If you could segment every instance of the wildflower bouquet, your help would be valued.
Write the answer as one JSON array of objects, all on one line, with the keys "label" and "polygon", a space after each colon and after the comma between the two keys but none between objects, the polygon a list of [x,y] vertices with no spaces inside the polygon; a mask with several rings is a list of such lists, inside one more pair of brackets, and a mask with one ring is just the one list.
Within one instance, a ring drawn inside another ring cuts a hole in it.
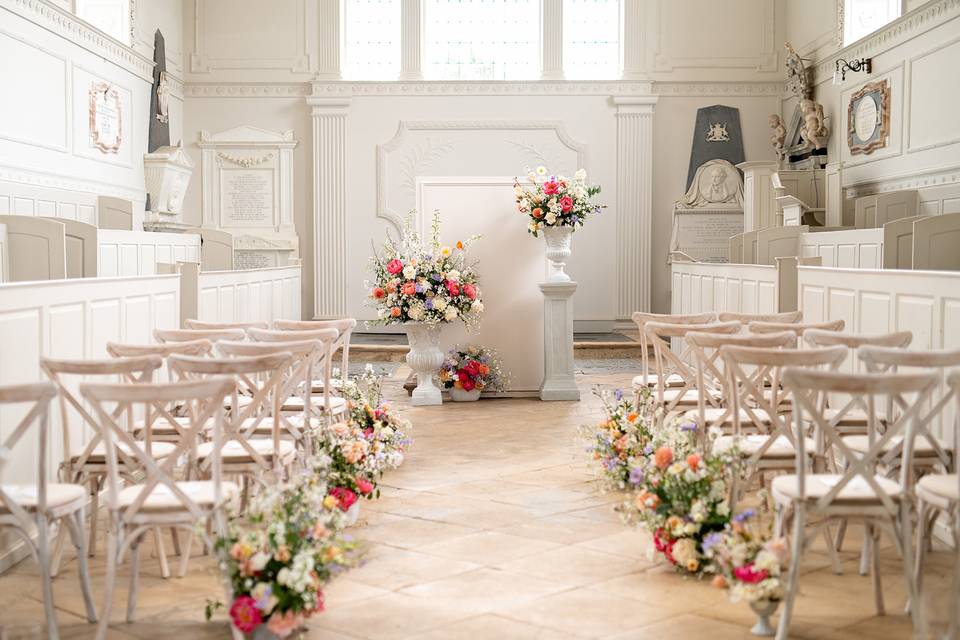
[{"label": "wildflower bouquet", "polygon": [[603,482],[606,489],[622,491],[636,487],[643,480],[643,466],[646,458],[652,451],[654,435],[651,407],[646,401],[652,398],[649,390],[644,391],[640,406],[635,405],[632,399],[625,397],[621,390],[614,392],[595,392],[604,404],[605,418],[595,425],[584,426],[581,431],[588,442],[587,451],[600,463]]},{"label": "wildflower bouquet", "polygon": [[318,430],[315,439],[318,459],[322,460],[329,469],[326,476],[329,487],[328,495],[333,499],[326,502],[346,513],[362,496],[371,499],[378,495],[376,487],[383,470],[381,462],[374,453],[374,437],[364,433],[364,428],[351,421],[331,425]]},{"label": "wildflower bouquet", "polygon": [[588,215],[597,213],[606,206],[592,202],[592,198],[601,192],[600,186],[586,184],[586,171],[582,169],[577,170],[572,181],[561,175],[548,175],[545,167],[540,166],[533,171],[528,171],[527,177],[530,187],[521,186],[519,179],[515,181],[514,191],[518,210],[529,218],[528,230],[535,238],[544,227],[570,226],[575,230],[577,226],[582,226]]},{"label": "wildflower bouquet", "polygon": [[399,243],[388,237],[381,252],[371,257],[370,268],[373,278],[365,283],[370,293],[371,304],[377,310],[377,318],[369,324],[389,325],[408,322],[443,323],[461,319],[469,326],[476,326],[483,308],[475,265],[467,262],[468,247],[480,236],[473,236],[465,242],[459,240],[454,247],[441,245],[439,212],[434,213],[429,247],[423,247],[420,235],[414,228],[414,212],[406,218]]},{"label": "wildflower bouquet", "polygon": [[706,569],[702,545],[704,538],[711,533],[723,530],[729,520],[728,487],[731,474],[736,472],[738,454],[732,448],[721,453],[701,454],[696,447],[695,426],[668,424],[655,436],[651,453],[639,461],[638,466],[631,470],[637,491],[624,507],[626,517],[639,523],[652,533],[655,549],[664,555],[670,563],[690,573],[698,573]]},{"label": "wildflower bouquet", "polygon": [[307,618],[324,611],[323,584],[353,564],[355,545],[338,534],[344,517],[340,511],[324,502],[327,487],[322,474],[297,474],[288,482],[269,487],[252,500],[246,520],[232,519],[226,534],[216,540],[215,546],[221,557],[221,568],[230,584],[232,595],[229,611],[233,625],[241,632],[250,633],[263,624],[275,635],[284,638],[300,627]]},{"label": "wildflower bouquet", "polygon": [[475,389],[503,391],[508,378],[502,370],[498,355],[494,349],[472,345],[464,348],[458,347],[451,350],[441,366],[438,377],[442,387],[448,389],[455,388],[470,391]]},{"label": "wildflower bouquet", "polygon": [[764,518],[755,509],[747,509],[734,516],[724,531],[711,533],[703,540],[703,547],[706,557],[710,559],[718,576],[713,580],[716,586],[728,589],[731,602],[744,601],[750,604],[766,601],[779,601],[783,596],[782,570],[786,565],[788,551],[785,539],[772,537],[772,524],[769,518]]},{"label": "wildflower bouquet", "polygon": [[380,472],[398,467],[403,463],[405,451],[412,441],[408,434],[412,427],[410,421],[397,414],[382,398],[382,387],[384,374],[377,374],[369,363],[363,373],[345,384],[342,393],[349,403],[349,421],[360,429],[365,438],[369,439],[370,445],[368,456],[372,458]]}]

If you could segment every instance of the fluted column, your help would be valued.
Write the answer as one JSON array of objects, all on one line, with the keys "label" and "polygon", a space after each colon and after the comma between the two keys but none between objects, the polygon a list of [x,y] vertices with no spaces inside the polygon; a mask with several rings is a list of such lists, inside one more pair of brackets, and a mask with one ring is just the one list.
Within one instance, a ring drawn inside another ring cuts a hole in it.
[{"label": "fluted column", "polygon": [[317,78],[327,80],[341,80],[341,0],[319,0],[319,36],[320,40],[319,61]]},{"label": "fluted column", "polygon": [[401,0],[401,62],[400,81],[415,81],[423,79],[422,66],[422,0]]},{"label": "fluted column", "polygon": [[542,65],[541,80],[564,80],[563,65],[563,0],[543,0],[542,9],[542,29],[541,33],[542,49]]},{"label": "fluted column", "polygon": [[347,258],[346,159],[346,119],[350,103],[350,98],[324,98],[311,96],[306,99],[312,110],[313,140],[313,208],[314,238],[314,317],[319,318],[334,318],[346,315]]},{"label": "fluted column", "polygon": [[623,11],[624,28],[623,33],[623,65],[622,78],[630,80],[643,79],[647,78],[644,55],[645,43],[644,15],[646,7],[646,0],[621,0],[624,2]]},{"label": "fluted column", "polygon": [[617,320],[629,320],[633,311],[650,311],[651,283],[652,184],[653,113],[657,98],[652,96],[639,97],[613,97],[617,110],[617,250]]}]

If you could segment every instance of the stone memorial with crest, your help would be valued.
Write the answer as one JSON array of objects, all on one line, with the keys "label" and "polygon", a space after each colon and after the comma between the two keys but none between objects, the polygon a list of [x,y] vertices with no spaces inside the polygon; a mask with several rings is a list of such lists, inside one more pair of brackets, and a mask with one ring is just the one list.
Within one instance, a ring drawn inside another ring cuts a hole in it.
[{"label": "stone memorial with crest", "polygon": [[703,262],[728,262],[728,240],[732,236],[743,232],[743,182],[739,170],[726,160],[713,158],[699,166],[685,195],[675,203],[673,214],[673,233],[671,243],[671,259],[678,256]]}]

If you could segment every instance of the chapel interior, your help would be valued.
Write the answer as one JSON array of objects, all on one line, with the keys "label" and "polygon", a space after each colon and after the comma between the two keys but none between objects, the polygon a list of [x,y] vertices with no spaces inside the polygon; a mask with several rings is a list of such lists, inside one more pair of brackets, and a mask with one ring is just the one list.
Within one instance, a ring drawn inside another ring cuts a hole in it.
[{"label": "chapel interior", "polygon": [[432,640],[717,639],[960,639],[960,3],[956,0],[0,0],[0,638]]}]

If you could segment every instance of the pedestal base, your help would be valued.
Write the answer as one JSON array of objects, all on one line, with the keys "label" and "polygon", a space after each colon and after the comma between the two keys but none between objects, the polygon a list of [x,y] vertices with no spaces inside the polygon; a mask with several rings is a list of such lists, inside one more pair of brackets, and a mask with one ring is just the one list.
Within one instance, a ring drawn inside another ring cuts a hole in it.
[{"label": "pedestal base", "polygon": [[540,398],[544,401],[579,401],[580,393],[575,381],[574,372],[573,341],[573,309],[572,296],[577,287],[577,282],[547,282],[538,284],[544,296],[544,379],[540,389]]},{"label": "pedestal base", "polygon": [[411,394],[411,405],[419,406],[442,405],[442,394],[440,388],[434,383],[434,378],[443,362],[443,353],[439,350],[440,324],[407,323],[406,328],[410,350],[406,357],[406,362],[417,375],[418,384]]}]

